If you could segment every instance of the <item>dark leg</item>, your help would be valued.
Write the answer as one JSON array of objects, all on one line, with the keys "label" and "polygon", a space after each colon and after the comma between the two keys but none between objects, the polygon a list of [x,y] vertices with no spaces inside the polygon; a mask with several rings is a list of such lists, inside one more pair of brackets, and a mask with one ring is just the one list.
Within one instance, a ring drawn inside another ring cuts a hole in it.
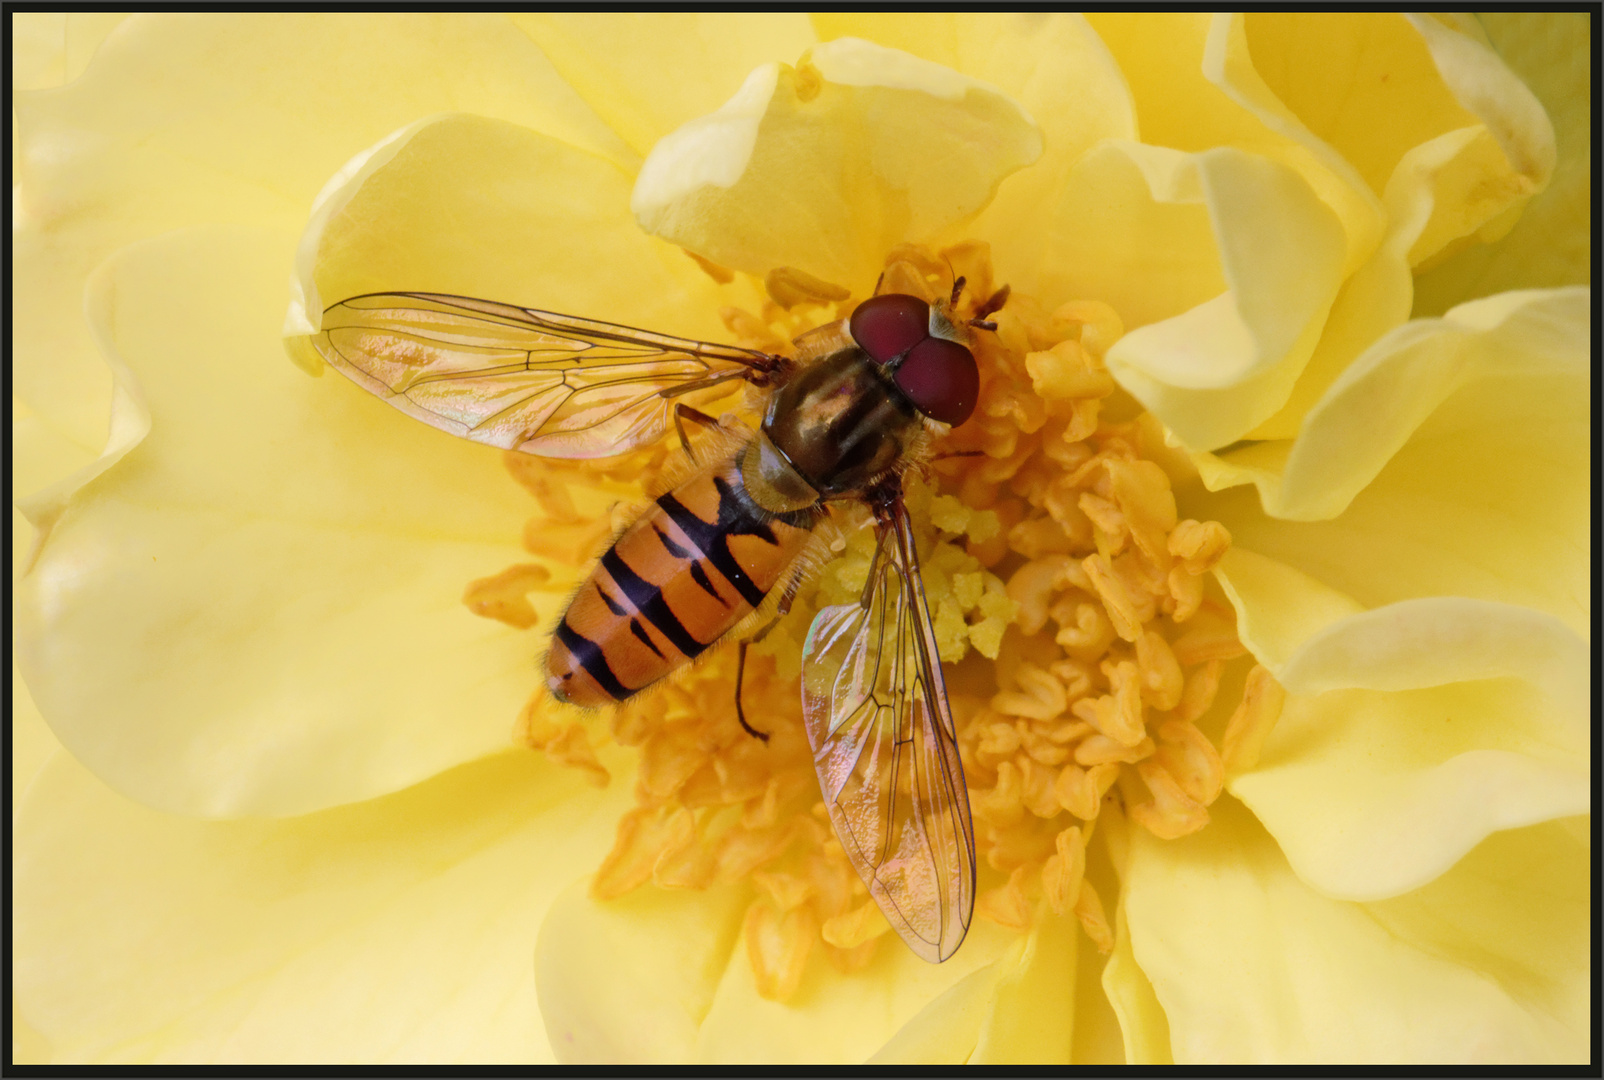
[{"label": "dark leg", "polygon": [[676,403],[674,410],[674,422],[683,450],[693,463],[699,463],[688,438],[682,421],[688,419],[696,423],[715,428],[719,426],[719,422],[714,418],[684,403]]},{"label": "dark leg", "polygon": [[741,695],[744,678],[745,659],[749,645],[761,642],[790,611],[802,579],[800,574],[796,574],[791,579],[776,608],[775,616],[756,633],[738,643],[738,666],[735,702],[738,721],[748,734],[767,743],[770,736],[753,728],[745,718]]},{"label": "dark leg", "polygon": [[1010,286],[1004,285],[995,292],[976,309],[975,319],[982,319],[1004,307],[1010,294]]}]

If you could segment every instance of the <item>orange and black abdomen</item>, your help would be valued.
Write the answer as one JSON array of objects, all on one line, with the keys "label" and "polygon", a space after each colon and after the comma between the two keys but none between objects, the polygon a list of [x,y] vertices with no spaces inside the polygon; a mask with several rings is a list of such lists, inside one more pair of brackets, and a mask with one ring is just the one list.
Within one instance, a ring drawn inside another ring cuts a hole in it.
[{"label": "orange and black abdomen", "polygon": [[584,707],[620,702],[664,677],[710,647],[765,599],[807,543],[815,519],[806,512],[774,516],[759,510],[743,487],[739,469],[730,462],[694,477],[660,498],[614,543],[575,596],[556,631],[547,660],[548,685],[555,697]]}]

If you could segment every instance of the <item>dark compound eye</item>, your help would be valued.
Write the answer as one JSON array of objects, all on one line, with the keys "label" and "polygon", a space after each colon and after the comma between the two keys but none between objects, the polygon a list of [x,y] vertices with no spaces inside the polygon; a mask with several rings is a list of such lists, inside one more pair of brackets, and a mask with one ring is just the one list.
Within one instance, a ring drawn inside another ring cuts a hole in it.
[{"label": "dark compound eye", "polygon": [[942,338],[930,337],[915,346],[894,374],[894,380],[921,412],[935,420],[956,426],[965,422],[973,412],[978,398],[979,382],[978,367],[971,352],[963,345]]},{"label": "dark compound eye", "polygon": [[876,361],[883,364],[913,347],[929,336],[929,305],[918,297],[902,294],[885,294],[868,299],[856,308],[850,318],[849,329],[853,340]]}]

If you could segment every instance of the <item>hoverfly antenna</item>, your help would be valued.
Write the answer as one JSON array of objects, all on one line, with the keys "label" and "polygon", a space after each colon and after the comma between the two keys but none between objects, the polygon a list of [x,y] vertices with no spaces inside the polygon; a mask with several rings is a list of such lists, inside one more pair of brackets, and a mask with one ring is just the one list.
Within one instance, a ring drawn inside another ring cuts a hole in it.
[{"label": "hoverfly antenna", "polygon": [[997,324],[993,321],[977,318],[973,318],[968,321],[966,325],[979,329],[994,332],[997,330]]},{"label": "hoverfly antenna", "polygon": [[949,307],[956,308],[959,299],[966,284],[966,278],[962,276],[955,277],[949,300]]}]

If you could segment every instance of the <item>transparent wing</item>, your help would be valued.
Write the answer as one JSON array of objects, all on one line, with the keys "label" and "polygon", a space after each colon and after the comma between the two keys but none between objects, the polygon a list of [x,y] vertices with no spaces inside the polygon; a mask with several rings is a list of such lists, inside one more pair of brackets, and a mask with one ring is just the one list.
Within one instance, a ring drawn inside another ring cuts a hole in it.
[{"label": "transparent wing", "polygon": [[974,837],[963,771],[908,518],[899,498],[881,529],[880,554],[872,568],[867,604],[836,605],[820,611],[812,625],[803,650],[803,709],[824,799],[841,844],[888,920],[914,952],[929,962],[943,961],[955,952],[968,930],[975,896]]},{"label": "transparent wing", "polygon": [[417,419],[468,439],[546,457],[585,458],[616,455],[656,439],[672,422],[675,403],[703,404],[728,394],[736,380],[760,377],[785,363],[781,358],[749,350],[673,337],[603,322],[472,298],[426,293],[379,293],[350,298],[328,308],[313,345],[330,364],[362,386]]}]

